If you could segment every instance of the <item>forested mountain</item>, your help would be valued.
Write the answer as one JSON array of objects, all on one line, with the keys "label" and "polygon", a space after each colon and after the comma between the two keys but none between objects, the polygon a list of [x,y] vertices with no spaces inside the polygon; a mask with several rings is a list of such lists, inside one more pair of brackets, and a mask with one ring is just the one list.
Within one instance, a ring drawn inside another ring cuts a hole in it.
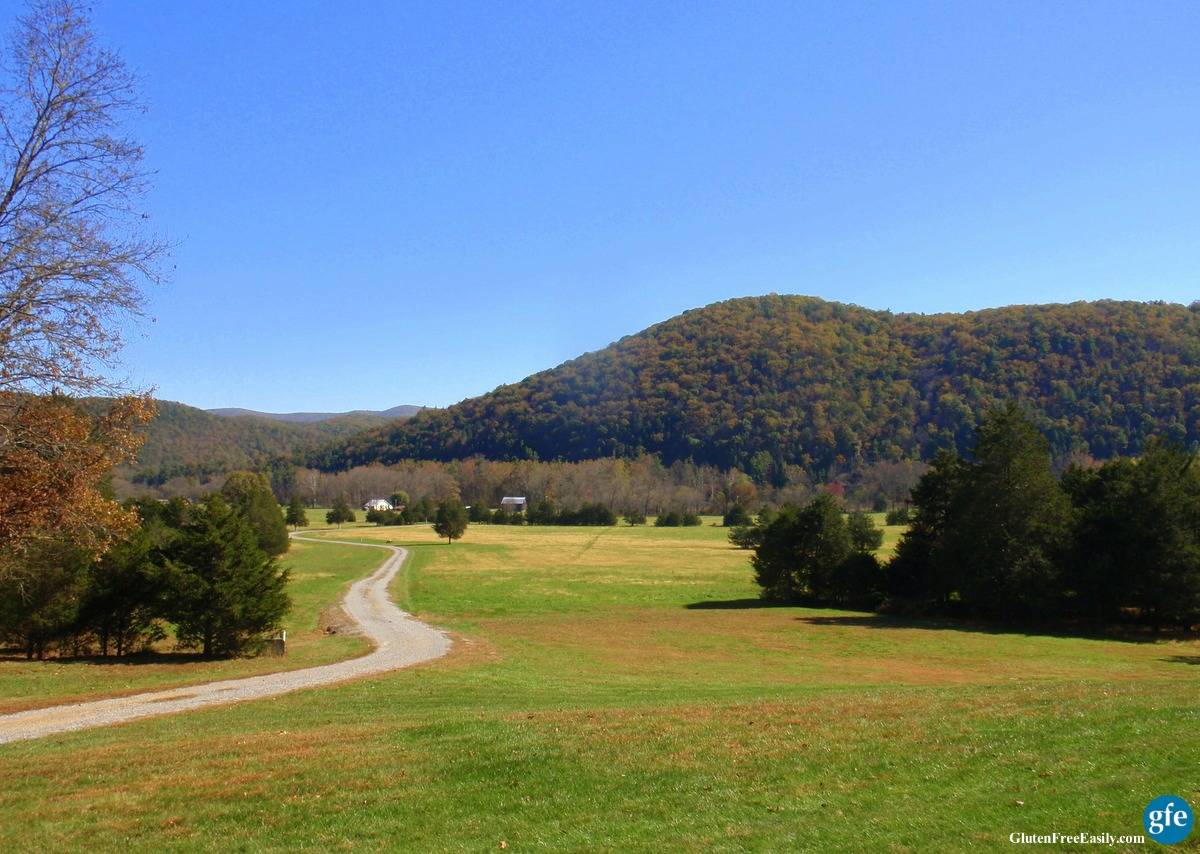
[{"label": "forested mountain", "polygon": [[[312,423],[290,423],[254,416],[220,416],[180,403],[157,400],[158,414],[144,429],[146,439],[139,452],[136,464],[121,471],[120,476],[134,482],[157,485],[176,477],[204,477],[240,469],[258,469],[274,459],[308,451],[332,440],[389,423],[391,419],[382,416],[352,414]],[[94,399],[91,406],[102,409],[106,402]]]},{"label": "forested mountain", "polygon": [[1102,302],[1010,307],[958,314],[893,314],[806,297],[772,295],[725,301],[688,312],[547,371],[445,409],[423,411],[410,419],[331,443],[310,457],[310,464],[328,470],[408,458],[446,460],[473,456],[575,460],[654,453],[668,463],[680,459],[746,469],[766,479],[793,462],[822,477],[871,460],[928,457],[941,446],[967,447],[981,412],[1005,400],[1016,399],[1029,409],[1059,455],[1075,452],[1101,457],[1137,452],[1152,434],[1194,445],[1200,435],[1200,308],[1158,303]]},{"label": "forested mountain", "polygon": [[276,421],[292,423],[316,423],[351,417],[376,416],[385,419],[409,417],[422,409],[420,405],[398,405],[385,410],[357,410],[346,412],[308,412],[274,413],[238,408],[219,408],[205,410],[206,412],[223,417],[234,417],[249,416]]}]

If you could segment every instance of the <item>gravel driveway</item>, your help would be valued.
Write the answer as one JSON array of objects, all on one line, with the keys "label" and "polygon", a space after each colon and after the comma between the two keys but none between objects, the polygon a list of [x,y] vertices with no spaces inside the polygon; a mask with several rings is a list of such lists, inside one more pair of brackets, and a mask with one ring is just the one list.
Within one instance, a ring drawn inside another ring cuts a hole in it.
[{"label": "gravel driveway", "polygon": [[344,610],[367,638],[375,644],[375,650],[359,658],[311,668],[222,681],[101,700],[36,709],[0,716],[0,743],[37,738],[51,734],[121,723],[141,718],[242,701],[270,697],[294,691],[400,669],[446,655],[452,643],[447,636],[402,612],[387,596],[387,587],[406,559],[407,551],[397,547],[351,543],[293,535],[293,539],[350,546],[388,549],[392,553],[373,574],[354,583],[343,600]]}]

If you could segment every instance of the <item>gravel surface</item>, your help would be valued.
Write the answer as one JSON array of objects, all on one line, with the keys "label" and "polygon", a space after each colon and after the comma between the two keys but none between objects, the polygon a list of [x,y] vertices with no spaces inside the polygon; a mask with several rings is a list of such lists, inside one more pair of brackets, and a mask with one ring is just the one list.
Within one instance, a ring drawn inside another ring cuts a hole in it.
[{"label": "gravel surface", "polygon": [[376,645],[375,651],[358,658],[316,667],[138,694],[124,697],[48,707],[0,716],[0,743],[37,738],[56,733],[110,725],[143,718],[235,702],[271,697],[285,693],[395,670],[444,656],[452,644],[444,633],[430,627],[403,612],[388,597],[386,589],[408,555],[403,548],[343,542],[293,535],[294,539],[351,546],[389,549],[391,555],[373,574],[354,583],[343,601],[343,608],[364,635]]}]

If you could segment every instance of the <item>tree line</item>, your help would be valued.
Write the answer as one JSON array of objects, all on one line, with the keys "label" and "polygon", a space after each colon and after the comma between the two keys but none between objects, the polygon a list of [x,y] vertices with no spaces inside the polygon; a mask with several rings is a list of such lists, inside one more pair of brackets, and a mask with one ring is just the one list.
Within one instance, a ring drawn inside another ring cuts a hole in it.
[{"label": "tree line", "polygon": [[[400,494],[429,499],[428,511],[416,521],[425,521],[439,502],[453,497],[470,506],[497,507],[505,495],[525,496],[532,507],[545,500],[561,509],[600,504],[619,514],[662,515],[666,513],[724,515],[733,505],[754,506],[804,502],[828,485],[812,481],[799,467],[789,467],[783,487],[757,481],[750,473],[682,462],[666,465],[649,455],[632,460],[612,459],[577,462],[497,461],[474,459],[453,462],[407,461],[386,466],[377,464],[336,473],[274,467],[264,470],[280,503],[289,504],[294,498],[307,507],[330,507],[343,498],[353,507],[361,507],[367,500]],[[837,479],[835,485],[849,506],[880,510],[902,506],[926,465],[914,460],[873,463]],[[131,489],[117,481],[116,488],[120,497],[199,498],[219,489],[228,475],[222,474],[209,481],[191,481],[186,489]]]},{"label": "tree line", "polygon": [[1166,441],[1152,441],[1138,458],[1119,458],[1097,465],[1069,467],[1059,478],[1053,471],[1048,441],[1025,411],[1012,403],[991,413],[980,425],[969,457],[942,451],[912,491],[909,527],[885,567],[874,556],[879,543],[869,518],[844,514],[833,496],[823,495],[804,506],[788,505],[730,533],[733,543],[756,551],[752,560],[756,579],[768,600],[974,616],[1005,622],[1072,621],[1104,625],[1128,622],[1156,627],[1187,627],[1200,621],[1200,473],[1191,454]]},{"label": "tree line", "polygon": [[289,573],[278,566],[278,557],[288,546],[283,516],[263,476],[246,472],[233,474],[222,491],[194,504],[183,500],[128,502],[124,508],[139,520],[99,557],[65,539],[44,538],[29,550],[20,570],[0,578],[0,638],[39,660],[51,651],[72,655],[125,656],[147,650],[167,637],[169,624],[178,647],[196,650],[206,656],[232,656],[256,651],[264,639],[276,632],[291,603],[285,589]]}]

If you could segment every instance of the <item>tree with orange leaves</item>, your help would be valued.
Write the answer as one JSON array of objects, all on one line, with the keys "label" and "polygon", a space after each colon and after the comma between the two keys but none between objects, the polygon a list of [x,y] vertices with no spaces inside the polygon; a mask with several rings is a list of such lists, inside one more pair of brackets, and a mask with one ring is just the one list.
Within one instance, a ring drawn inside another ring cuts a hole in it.
[{"label": "tree with orange leaves", "polygon": [[72,398],[59,394],[41,396],[0,392],[0,577],[6,575],[34,543],[48,539],[63,540],[93,555],[101,554],[113,539],[136,523],[136,516],[105,497],[97,487],[114,466],[131,458],[142,440],[135,430],[154,415],[154,403],[146,396],[129,396],[115,400],[106,415],[91,417]]}]

